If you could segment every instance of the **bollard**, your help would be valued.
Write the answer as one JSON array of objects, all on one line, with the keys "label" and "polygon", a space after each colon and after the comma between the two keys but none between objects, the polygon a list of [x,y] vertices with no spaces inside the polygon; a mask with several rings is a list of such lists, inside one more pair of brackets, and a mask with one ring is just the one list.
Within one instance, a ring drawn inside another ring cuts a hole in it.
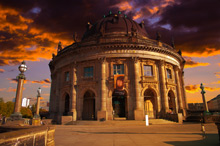
[{"label": "bollard", "polygon": [[149,122],[148,115],[145,115],[146,126],[149,126]]}]

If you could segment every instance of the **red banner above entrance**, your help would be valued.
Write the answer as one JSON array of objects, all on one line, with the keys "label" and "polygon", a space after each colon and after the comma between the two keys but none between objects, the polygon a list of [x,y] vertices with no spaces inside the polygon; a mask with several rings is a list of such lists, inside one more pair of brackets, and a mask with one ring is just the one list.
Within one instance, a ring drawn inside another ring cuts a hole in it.
[{"label": "red banner above entrance", "polygon": [[117,96],[120,95],[118,96],[122,95],[123,96],[125,94],[124,89],[124,75],[120,74],[118,75],[114,75],[114,89],[115,89],[113,93],[116,97]]}]

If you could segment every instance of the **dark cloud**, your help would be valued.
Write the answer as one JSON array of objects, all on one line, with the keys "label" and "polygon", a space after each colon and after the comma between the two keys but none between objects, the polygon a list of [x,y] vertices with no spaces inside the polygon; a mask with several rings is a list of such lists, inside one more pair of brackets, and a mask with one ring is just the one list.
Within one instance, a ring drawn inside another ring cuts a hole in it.
[{"label": "dark cloud", "polygon": [[[187,1],[181,0],[180,4],[176,4],[171,6],[166,7],[164,11],[161,16],[161,20],[158,23],[158,25],[170,24],[173,30],[171,30],[174,34],[176,39],[177,45],[185,51],[190,53],[195,52],[199,52],[209,51],[205,48],[215,48],[216,50],[220,50],[220,45],[219,47],[220,39],[220,28],[219,30],[220,22],[220,13],[219,9],[220,1],[218,0],[213,0],[209,1],[205,0],[199,0]],[[207,52],[207,56],[208,54],[210,52]]]},{"label": "dark cloud", "polygon": [[[32,0],[34,1],[26,0],[9,0],[2,0],[0,3],[0,47],[0,66],[15,64],[23,60],[37,61],[39,57],[50,59],[52,53],[57,52],[54,48],[59,41],[60,40],[65,47],[73,42],[72,36],[76,31],[79,37],[82,37],[86,29],[86,25],[88,21],[94,23],[108,13],[109,11],[116,12],[120,9],[131,18],[137,18],[138,22],[143,18],[145,22],[147,32],[151,38],[156,39],[156,32],[159,31],[161,35],[161,40],[169,44],[170,44],[172,36],[174,37],[177,50],[182,48],[183,54],[188,55],[193,52],[197,52],[201,57],[201,53],[205,52],[203,55],[207,56],[214,52],[220,52],[219,43],[220,45],[220,27],[220,12],[218,7],[220,4],[220,0],[210,0],[212,1],[202,0],[187,1],[179,0],[157,0],[131,0],[127,1],[123,0],[81,0],[83,1],[71,0],[62,1],[54,0]],[[159,22],[152,23],[152,19],[160,19]],[[170,29],[162,25],[170,24]]]}]

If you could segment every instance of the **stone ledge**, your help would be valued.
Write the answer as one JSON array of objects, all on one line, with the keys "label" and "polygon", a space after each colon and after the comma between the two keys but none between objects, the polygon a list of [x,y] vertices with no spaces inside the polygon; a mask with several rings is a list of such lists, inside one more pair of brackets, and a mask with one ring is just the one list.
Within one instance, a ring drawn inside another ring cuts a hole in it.
[{"label": "stone ledge", "polygon": [[0,131],[4,133],[1,133],[0,134],[0,145],[8,146],[19,144],[17,143],[24,145],[49,145],[53,146],[54,144],[54,139],[55,127],[53,126],[40,126],[36,127],[28,126],[20,127],[22,126],[1,126],[0,129]]}]

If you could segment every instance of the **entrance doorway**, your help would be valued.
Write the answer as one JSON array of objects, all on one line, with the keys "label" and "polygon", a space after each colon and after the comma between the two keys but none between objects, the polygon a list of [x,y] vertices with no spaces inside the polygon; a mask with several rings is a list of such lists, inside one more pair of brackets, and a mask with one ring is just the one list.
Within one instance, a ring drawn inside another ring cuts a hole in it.
[{"label": "entrance doorway", "polygon": [[175,97],[174,93],[170,90],[168,93],[168,97],[169,107],[170,113],[176,113],[176,106],[175,101]]},{"label": "entrance doorway", "polygon": [[84,94],[83,107],[83,112],[82,119],[85,120],[94,120],[96,119],[95,110],[95,96],[94,92],[93,92],[89,90],[90,91],[88,91]]},{"label": "entrance doorway", "polygon": [[69,111],[69,104],[70,98],[68,94],[66,94],[65,99],[64,103],[65,101],[64,106],[64,111],[63,116],[64,116],[68,115]]},{"label": "entrance doorway", "polygon": [[153,91],[151,89],[147,89],[144,93],[144,107],[145,115],[148,115],[149,118],[155,118],[156,116],[156,112],[155,101],[155,97]]},{"label": "entrance doorway", "polygon": [[112,97],[112,98],[113,114],[114,118],[126,117],[126,118],[128,117],[127,104],[127,98],[125,90],[123,94],[119,95],[115,92],[113,92]]}]

